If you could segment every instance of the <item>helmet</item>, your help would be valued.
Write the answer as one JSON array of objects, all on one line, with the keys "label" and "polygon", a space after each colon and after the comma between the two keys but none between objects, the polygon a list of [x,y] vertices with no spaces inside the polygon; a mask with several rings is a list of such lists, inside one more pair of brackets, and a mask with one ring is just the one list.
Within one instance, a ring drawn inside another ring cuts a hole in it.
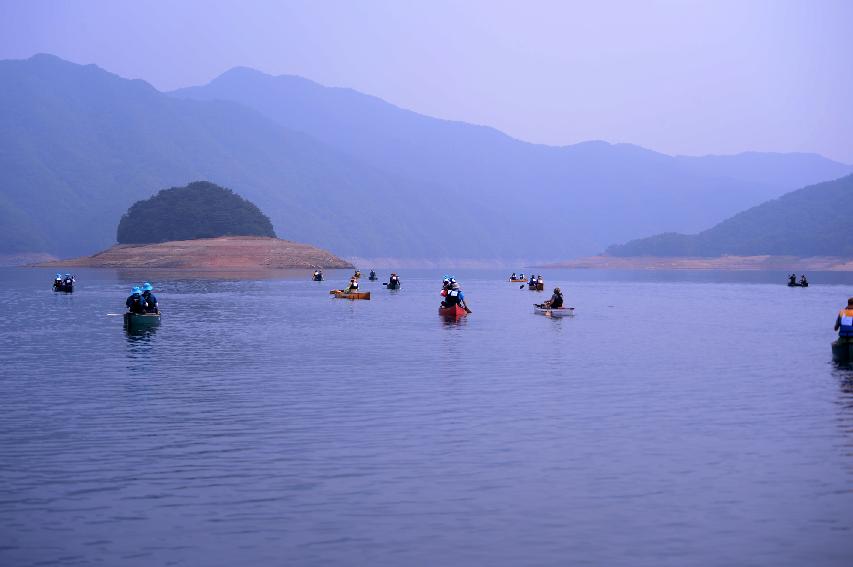
[{"label": "helmet", "polygon": [[141,294],[141,290],[140,287],[136,286],[135,285],[132,289],[131,294],[134,295],[139,295]]},{"label": "helmet", "polygon": [[66,272],[65,277],[71,277],[71,274],[69,273],[67,273]]},{"label": "helmet", "polygon": [[57,279],[62,279],[62,275],[61,273],[57,273],[56,276]]},{"label": "helmet", "polygon": [[142,287],[142,290],[145,291],[152,291],[153,289],[153,287],[151,283],[147,282],[145,282]]}]

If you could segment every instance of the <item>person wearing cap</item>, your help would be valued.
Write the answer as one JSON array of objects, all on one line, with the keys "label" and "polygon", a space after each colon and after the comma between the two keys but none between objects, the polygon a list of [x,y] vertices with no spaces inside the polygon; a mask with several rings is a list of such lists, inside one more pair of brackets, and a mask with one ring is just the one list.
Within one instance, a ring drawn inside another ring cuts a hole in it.
[{"label": "person wearing cap", "polygon": [[131,289],[131,294],[126,301],[126,305],[128,312],[136,314],[144,314],[146,311],[145,301],[142,297],[142,290],[137,285]]},{"label": "person wearing cap", "polygon": [[441,304],[442,307],[447,308],[453,307],[458,304],[469,313],[472,313],[465,301],[464,295],[459,284],[452,278],[450,278],[450,287],[442,292],[444,299]]},{"label": "person wearing cap", "polygon": [[847,306],[839,312],[835,325],[834,330],[839,332],[839,337],[844,337],[853,338],[853,297],[848,299]]},{"label": "person wearing cap", "polygon": [[145,303],[145,311],[149,313],[159,313],[158,305],[157,300],[153,293],[153,287],[151,283],[145,282],[142,287],[142,297]]},{"label": "person wearing cap", "polygon": [[552,297],[546,301],[544,305],[549,308],[554,309],[558,309],[563,307],[563,298],[561,290],[558,286],[553,291]]}]

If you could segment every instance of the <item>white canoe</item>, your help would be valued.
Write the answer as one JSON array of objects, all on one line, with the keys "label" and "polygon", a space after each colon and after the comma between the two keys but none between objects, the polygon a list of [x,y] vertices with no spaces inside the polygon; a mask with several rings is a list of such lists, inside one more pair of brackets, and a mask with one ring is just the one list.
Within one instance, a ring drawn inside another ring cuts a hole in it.
[{"label": "white canoe", "polygon": [[533,308],[535,314],[539,314],[548,317],[559,317],[574,316],[574,307],[567,307],[555,309],[540,307],[535,304]]}]

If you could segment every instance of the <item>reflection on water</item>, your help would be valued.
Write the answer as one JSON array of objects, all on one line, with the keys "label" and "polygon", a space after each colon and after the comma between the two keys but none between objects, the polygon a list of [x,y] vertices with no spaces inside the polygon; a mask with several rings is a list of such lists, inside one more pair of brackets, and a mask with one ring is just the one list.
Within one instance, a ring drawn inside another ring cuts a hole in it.
[{"label": "reflection on water", "polygon": [[[853,552],[853,375],[830,362],[835,314],[851,292],[851,276],[812,274],[809,290],[788,290],[782,274],[545,273],[549,285],[559,286],[579,316],[549,319],[531,312],[543,296],[505,282],[506,273],[461,272],[457,276],[475,312],[450,321],[437,315],[442,272],[402,272],[407,286],[397,292],[365,280],[372,301],[336,301],[326,292],[344,286],[348,271],[312,283],[308,272],[244,281],[235,278],[82,271],[73,300],[45,289],[53,274],[36,270],[1,270],[0,308],[17,316],[0,330],[0,560],[3,566],[91,564],[118,565],[531,565],[846,565]],[[127,332],[120,317],[130,284],[152,279],[165,317],[159,326]]]}]

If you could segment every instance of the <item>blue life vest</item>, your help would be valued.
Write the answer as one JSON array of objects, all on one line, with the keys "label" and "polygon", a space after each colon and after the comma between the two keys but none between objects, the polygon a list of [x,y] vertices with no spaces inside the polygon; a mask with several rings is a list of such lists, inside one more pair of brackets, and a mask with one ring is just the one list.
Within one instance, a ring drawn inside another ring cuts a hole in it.
[{"label": "blue life vest", "polygon": [[449,290],[446,295],[445,304],[448,306],[453,306],[457,304],[462,300],[463,296],[460,290]]},{"label": "blue life vest", "polygon": [[840,320],[839,337],[853,337],[853,308],[848,308],[840,311],[839,316]]}]

